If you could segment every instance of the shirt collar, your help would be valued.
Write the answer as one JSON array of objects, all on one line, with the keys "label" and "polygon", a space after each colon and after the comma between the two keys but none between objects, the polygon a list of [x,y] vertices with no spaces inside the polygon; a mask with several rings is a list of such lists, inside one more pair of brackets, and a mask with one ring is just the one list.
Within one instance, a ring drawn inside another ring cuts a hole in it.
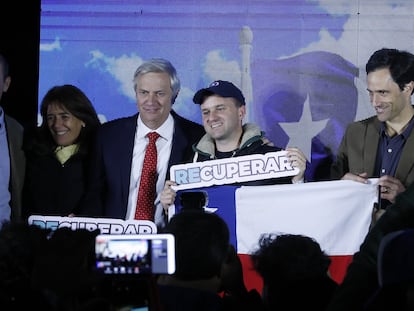
[{"label": "shirt collar", "polygon": [[[412,117],[407,126],[404,130],[400,135],[405,139],[407,139],[411,132],[414,126],[414,117]],[[386,136],[386,127],[385,122],[381,122],[380,129],[380,135],[382,136]]]},{"label": "shirt collar", "polygon": [[147,127],[143,122],[140,117],[138,117],[137,124],[137,134],[138,138],[143,138],[150,132],[156,131],[160,136],[168,141],[172,139],[174,127],[174,119],[170,113],[166,120],[160,127],[155,130],[153,130]]},{"label": "shirt collar", "polygon": [[402,135],[405,137],[403,138],[408,138],[408,137],[410,134],[414,126],[414,117],[412,117],[408,124],[408,125],[404,131],[403,130]]}]

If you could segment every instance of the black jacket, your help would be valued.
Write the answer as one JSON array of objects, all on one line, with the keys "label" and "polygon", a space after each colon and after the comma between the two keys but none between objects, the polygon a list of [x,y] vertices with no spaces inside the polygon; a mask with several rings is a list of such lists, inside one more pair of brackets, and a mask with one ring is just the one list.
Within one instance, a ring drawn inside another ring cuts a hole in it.
[{"label": "black jacket", "polygon": [[33,214],[46,215],[66,216],[77,211],[78,205],[85,190],[86,182],[86,169],[87,161],[86,156],[79,153],[75,154],[62,165],[55,156],[53,152],[48,153],[50,154],[43,155],[27,154],[27,163],[25,183],[23,192],[24,194],[24,219]]},{"label": "black jacket", "polygon": [[[263,139],[263,133],[255,124],[248,123],[243,126],[243,134],[239,148],[233,152],[232,157],[242,156],[256,154],[265,154],[269,152],[274,152],[281,151],[281,148],[269,145]],[[198,143],[193,145],[194,156],[193,161],[195,162],[199,162],[216,159],[215,154],[215,145],[213,140],[209,134],[205,134]],[[261,180],[239,183],[243,185],[265,185],[284,184],[291,183],[291,177],[283,177],[279,178]]]}]

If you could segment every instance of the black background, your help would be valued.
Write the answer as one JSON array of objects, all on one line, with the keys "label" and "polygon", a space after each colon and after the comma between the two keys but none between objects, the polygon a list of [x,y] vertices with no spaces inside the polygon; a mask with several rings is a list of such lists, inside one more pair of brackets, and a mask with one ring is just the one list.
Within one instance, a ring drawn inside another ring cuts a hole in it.
[{"label": "black background", "polygon": [[12,81],[8,92],[4,94],[2,99],[1,104],[6,112],[21,122],[23,126],[32,126],[36,125],[37,119],[38,95],[39,65],[40,22],[41,0],[30,0],[22,2],[9,1],[5,0],[0,7],[0,51],[5,55],[9,62]]}]

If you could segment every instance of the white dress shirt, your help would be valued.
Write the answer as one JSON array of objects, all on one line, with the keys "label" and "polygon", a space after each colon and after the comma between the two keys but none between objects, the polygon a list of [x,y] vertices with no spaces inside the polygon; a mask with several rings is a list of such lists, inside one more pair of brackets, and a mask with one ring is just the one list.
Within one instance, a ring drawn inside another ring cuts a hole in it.
[{"label": "white dress shirt", "polygon": [[[157,152],[157,174],[158,174],[156,186],[157,195],[154,203],[156,207],[154,219],[155,224],[159,227],[163,227],[165,224],[163,210],[160,200],[160,195],[164,187],[172,145],[172,141],[174,128],[174,120],[170,113],[167,119],[159,128],[155,130],[160,136],[156,142]],[[144,124],[139,115],[137,122],[137,130],[135,136],[132,160],[128,204],[126,219],[130,220],[134,219],[139,186],[146,147],[149,141],[146,135],[154,130],[150,129]]]}]

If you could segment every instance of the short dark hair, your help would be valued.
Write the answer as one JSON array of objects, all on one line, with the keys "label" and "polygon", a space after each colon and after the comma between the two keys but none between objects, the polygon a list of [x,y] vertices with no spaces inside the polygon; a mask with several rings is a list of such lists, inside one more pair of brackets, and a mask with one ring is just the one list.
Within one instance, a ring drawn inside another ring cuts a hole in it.
[{"label": "short dark hair", "polygon": [[397,83],[400,89],[402,91],[406,84],[414,80],[414,55],[406,51],[402,51],[397,49],[383,48],[374,52],[369,59],[366,65],[366,73],[368,74],[374,71],[381,69],[388,68],[390,72],[391,76],[395,83]]},{"label": "short dark hair", "polygon": [[322,251],[318,242],[308,236],[292,234],[266,234],[261,236],[259,243],[259,248],[251,256],[256,271],[262,276],[265,283],[270,284],[288,284],[302,280],[321,277],[326,275],[331,261],[328,255]]},{"label": "short dark hair", "polygon": [[175,236],[176,252],[176,268],[175,277],[182,280],[198,280],[207,279],[216,276],[220,276],[221,268],[227,256],[230,247],[229,236],[229,230],[224,220],[219,216],[213,213],[208,213],[201,210],[186,210],[174,215],[164,229],[165,232],[171,233]]}]

